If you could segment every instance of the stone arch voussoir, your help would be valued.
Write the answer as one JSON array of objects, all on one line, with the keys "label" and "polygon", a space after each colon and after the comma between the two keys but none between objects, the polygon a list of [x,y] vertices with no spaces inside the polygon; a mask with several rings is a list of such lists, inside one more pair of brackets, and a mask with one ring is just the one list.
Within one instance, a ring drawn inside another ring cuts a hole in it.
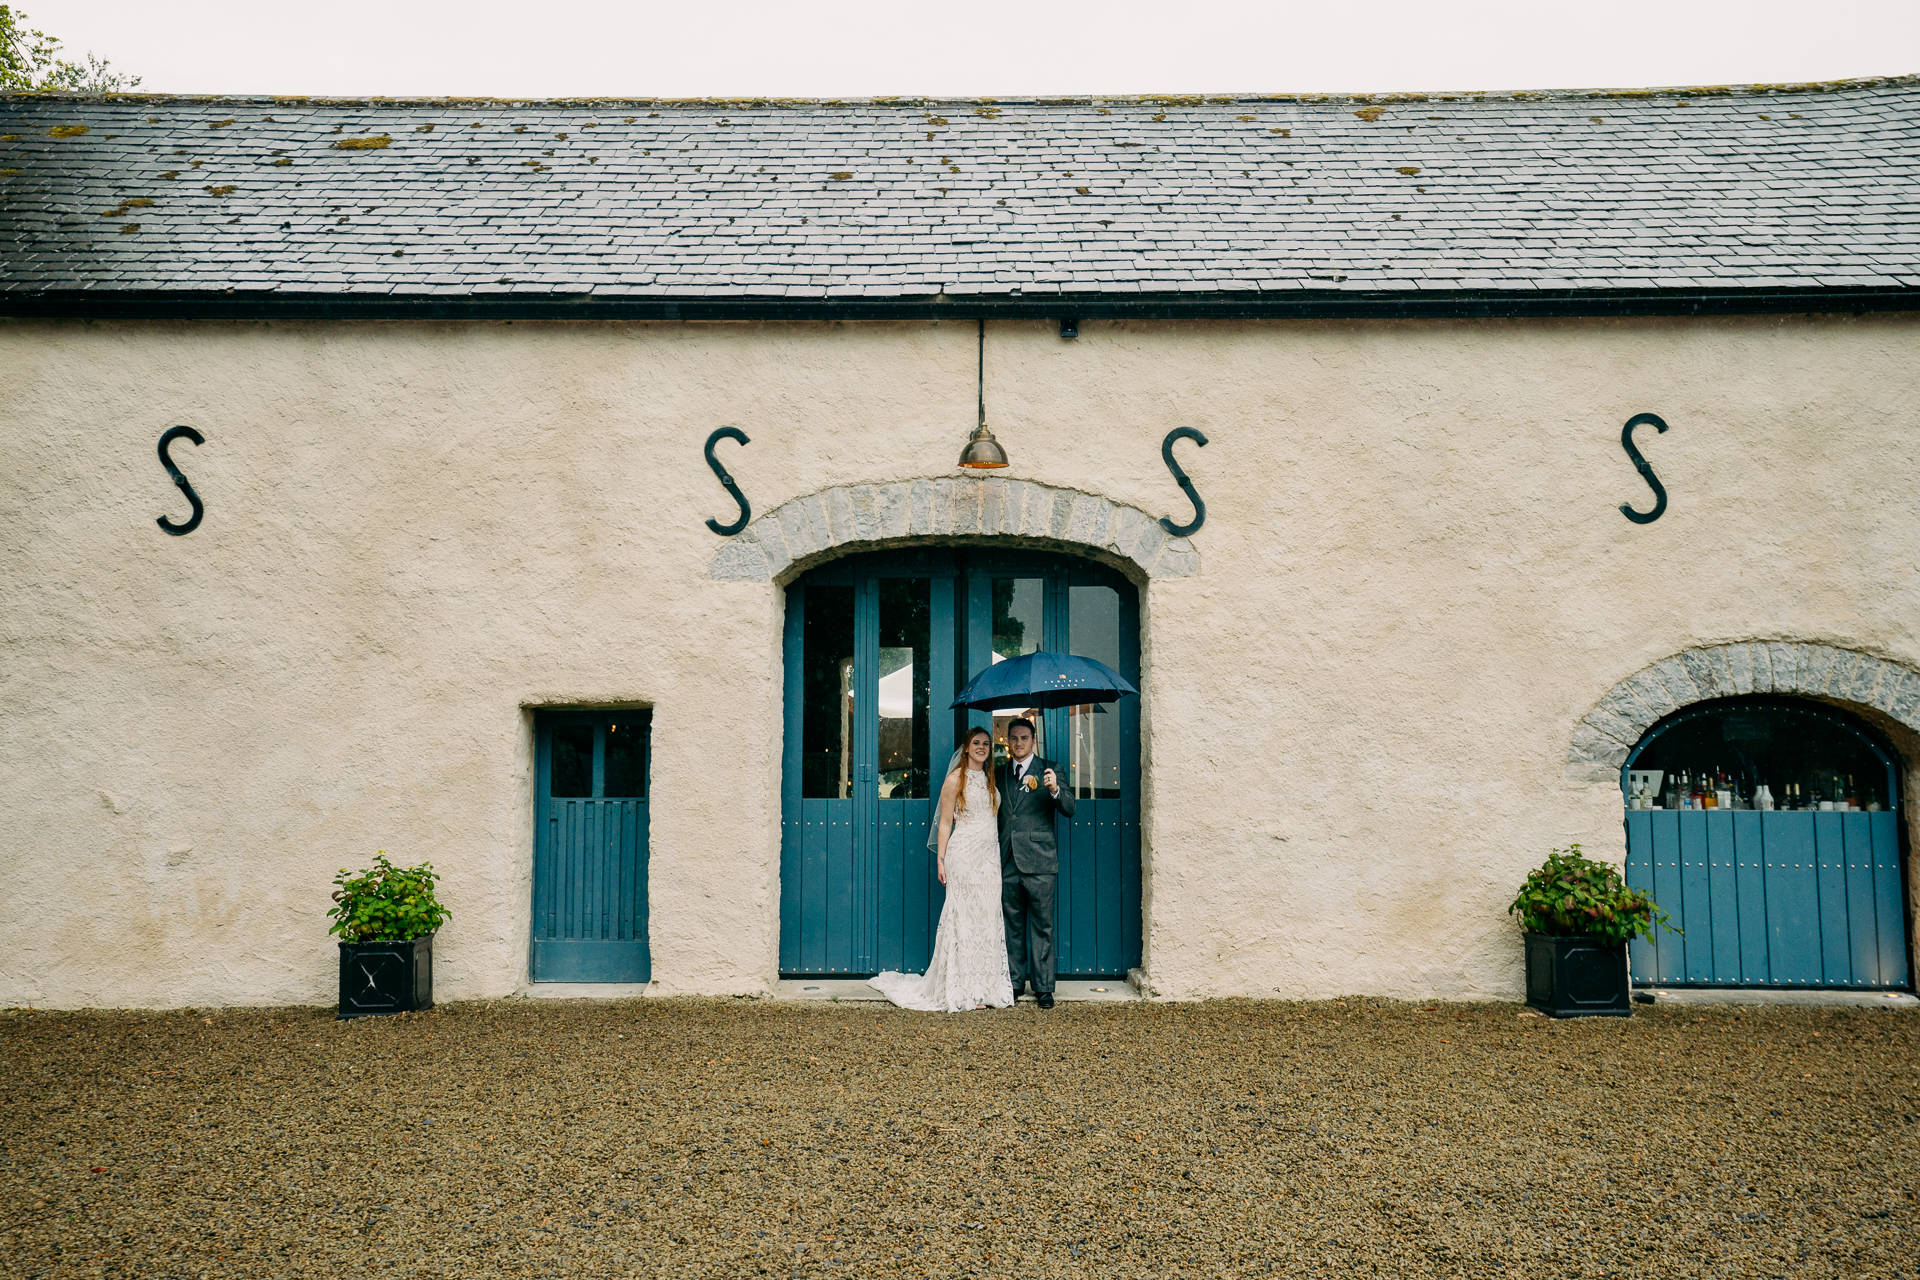
[{"label": "stone arch voussoir", "polygon": [[1616,684],[1576,726],[1567,760],[1566,775],[1577,782],[1615,782],[1630,752],[1649,728],[1675,711],[1694,702],[1751,693],[1796,694],[1868,708],[1920,733],[1920,671],[1852,650],[1815,643],[1753,640],[1688,650],[1644,668]]},{"label": "stone arch voussoir", "polygon": [[709,566],[708,578],[721,581],[782,581],[819,562],[858,550],[923,541],[1003,537],[1044,544],[1089,548],[1134,568],[1143,579],[1155,580],[1196,576],[1200,569],[1198,553],[1187,539],[1168,535],[1156,520],[1138,509],[1092,494],[1013,479],[944,477],[881,484],[841,486],[794,499],[759,517],[719,549]]}]

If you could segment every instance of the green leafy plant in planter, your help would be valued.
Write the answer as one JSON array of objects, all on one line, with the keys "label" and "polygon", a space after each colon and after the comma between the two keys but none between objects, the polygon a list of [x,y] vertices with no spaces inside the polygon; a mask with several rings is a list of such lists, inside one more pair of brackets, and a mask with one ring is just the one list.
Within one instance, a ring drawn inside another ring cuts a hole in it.
[{"label": "green leafy plant in planter", "polygon": [[1678,932],[1649,894],[1629,887],[1615,866],[1586,858],[1576,844],[1552,851],[1544,864],[1530,873],[1508,911],[1518,916],[1525,935],[1526,1003],[1555,1017],[1631,1016],[1627,943],[1635,937],[1650,936],[1656,926]]},{"label": "green leafy plant in planter", "polygon": [[333,883],[338,887],[331,896],[335,906],[328,914],[335,922],[329,931],[350,943],[412,940],[433,933],[451,914],[439,903],[434,889],[438,879],[429,862],[405,869],[394,866],[380,849],[372,869],[355,872],[342,868]]},{"label": "green leafy plant in planter", "polygon": [[432,946],[435,932],[450,915],[435,895],[437,876],[428,862],[409,868],[395,867],[380,850],[372,868],[355,873],[342,868],[334,882],[331,934],[339,935],[340,986],[339,1017],[352,1018],[432,1009]]},{"label": "green leafy plant in planter", "polygon": [[1523,930],[1549,936],[1589,936],[1608,947],[1621,946],[1635,937],[1650,936],[1657,925],[1677,933],[1667,914],[1644,892],[1630,888],[1614,866],[1584,857],[1577,842],[1566,849],[1553,850],[1544,864],[1530,873],[1507,913],[1519,915]]}]

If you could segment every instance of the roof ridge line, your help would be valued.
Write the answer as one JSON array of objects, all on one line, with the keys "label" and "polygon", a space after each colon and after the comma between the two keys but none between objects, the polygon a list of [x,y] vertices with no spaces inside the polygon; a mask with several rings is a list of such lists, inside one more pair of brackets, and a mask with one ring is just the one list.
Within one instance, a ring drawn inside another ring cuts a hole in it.
[{"label": "roof ridge line", "polygon": [[1744,84],[1646,87],[1360,92],[1347,91],[1250,93],[1031,95],[985,96],[903,95],[833,98],[809,98],[762,95],[733,97],[497,96],[422,95],[418,96],[130,93],[102,94],[0,91],[0,103],[35,101],[114,104],[255,104],[380,107],[529,107],[636,106],[698,108],[888,108],[917,109],[933,106],[1193,106],[1280,102],[1293,103],[1483,101],[1596,100],[1749,97],[1920,87],[1920,72],[1896,75],[1815,81],[1759,82]]}]

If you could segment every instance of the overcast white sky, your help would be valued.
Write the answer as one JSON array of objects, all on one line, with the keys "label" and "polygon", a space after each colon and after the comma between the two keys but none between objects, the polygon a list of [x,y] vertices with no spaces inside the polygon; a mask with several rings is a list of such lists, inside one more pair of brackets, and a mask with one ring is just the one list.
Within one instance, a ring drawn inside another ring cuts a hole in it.
[{"label": "overcast white sky", "polygon": [[535,4],[472,0],[332,0],[294,5],[283,0],[18,0],[35,26],[65,40],[70,56],[93,50],[155,92],[516,96],[832,96],[1448,90],[1664,86],[1844,78],[1920,71],[1920,0],[1585,0],[1348,0],[1212,0],[1204,4],[1126,0],[970,0],[966,3],[854,0],[772,3],[761,0],[580,0]]}]

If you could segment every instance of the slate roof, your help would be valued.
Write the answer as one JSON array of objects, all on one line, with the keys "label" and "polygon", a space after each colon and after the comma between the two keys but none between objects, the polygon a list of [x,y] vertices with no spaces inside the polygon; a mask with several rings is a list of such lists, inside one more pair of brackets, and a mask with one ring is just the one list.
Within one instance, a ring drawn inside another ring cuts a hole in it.
[{"label": "slate roof", "polygon": [[35,296],[706,300],[856,303],[1228,299],[1698,293],[1702,291],[1910,291],[1920,287],[1920,77],[1803,86],[1498,94],[957,101],[506,101],[0,96],[0,309],[15,310]]}]

